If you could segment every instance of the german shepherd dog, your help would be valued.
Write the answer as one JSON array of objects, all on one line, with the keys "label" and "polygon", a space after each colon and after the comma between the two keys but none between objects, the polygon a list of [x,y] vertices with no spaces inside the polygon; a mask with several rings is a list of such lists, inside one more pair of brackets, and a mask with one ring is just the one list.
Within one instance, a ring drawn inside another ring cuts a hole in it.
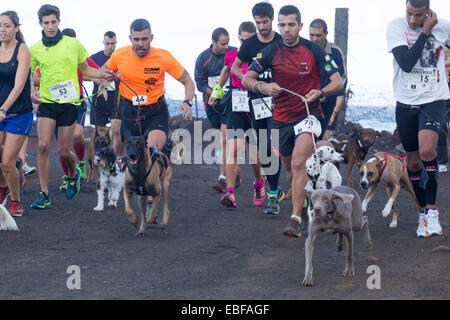
[{"label": "german shepherd dog", "polygon": [[[129,221],[133,226],[138,227],[138,222],[131,206],[131,200],[134,193],[138,194],[138,201],[141,211],[141,220],[137,237],[142,239],[145,233],[146,223],[151,224],[155,222],[157,210],[162,196],[162,192],[164,192],[164,214],[160,226],[164,227],[167,225],[170,213],[168,206],[168,193],[170,180],[172,176],[172,169],[169,157],[171,150],[166,153],[159,153],[157,149],[153,147],[149,149],[144,138],[140,137],[129,137],[126,142],[126,148],[125,165],[126,165],[124,190],[125,210]],[[153,205],[149,219],[146,222],[146,213],[148,200],[148,196],[153,196]]]},{"label": "german shepherd dog", "polygon": [[99,172],[94,160],[97,153],[104,148],[108,148],[111,143],[110,134],[109,129],[105,136],[99,136],[97,130],[95,132],[95,136],[90,145],[88,149],[88,153],[87,158],[89,165],[90,170],[88,174],[87,181],[89,183],[92,181],[93,173],[97,182],[99,181]]}]

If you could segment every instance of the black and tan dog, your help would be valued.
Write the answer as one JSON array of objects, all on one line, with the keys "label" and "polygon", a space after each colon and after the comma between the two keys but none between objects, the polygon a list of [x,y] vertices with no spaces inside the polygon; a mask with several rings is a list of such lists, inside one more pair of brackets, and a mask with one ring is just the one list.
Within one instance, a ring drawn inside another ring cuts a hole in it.
[{"label": "black and tan dog", "polygon": [[109,130],[105,136],[100,136],[96,130],[94,139],[91,142],[88,149],[87,159],[89,164],[89,171],[87,179],[87,182],[91,182],[94,174],[97,182],[99,181],[99,172],[96,166],[94,161],[96,153],[104,148],[108,148],[110,146],[111,142]]},{"label": "black and tan dog", "polygon": [[[138,201],[141,212],[141,220],[137,237],[144,237],[146,223],[151,224],[155,222],[157,210],[161,199],[162,194],[164,191],[164,214],[160,226],[164,227],[167,225],[170,213],[168,206],[168,193],[170,180],[172,176],[172,169],[169,157],[171,150],[166,153],[159,153],[156,148],[147,148],[145,140],[141,137],[129,137],[126,142],[126,155],[125,160],[126,172],[124,191],[125,209],[129,221],[133,226],[138,227],[138,222],[131,206],[131,200],[134,193],[138,194]],[[148,196],[153,196],[153,204],[149,219],[146,221],[146,213],[148,200]]]}]

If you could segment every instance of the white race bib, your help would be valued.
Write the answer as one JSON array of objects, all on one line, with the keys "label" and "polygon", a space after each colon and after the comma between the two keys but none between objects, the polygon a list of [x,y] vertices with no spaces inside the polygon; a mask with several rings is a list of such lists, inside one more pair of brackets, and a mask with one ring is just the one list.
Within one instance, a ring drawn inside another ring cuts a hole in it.
[{"label": "white race bib", "polygon": [[250,112],[249,103],[248,93],[246,90],[238,89],[233,89],[232,94],[232,108],[233,112]]},{"label": "white race bib", "polygon": [[115,91],[116,89],[115,83],[114,81],[105,89],[108,91]]},{"label": "white race bib", "polygon": [[[215,88],[215,86],[219,84],[220,76],[215,76],[213,77],[209,77],[208,80],[208,86],[213,89]],[[222,88],[224,92],[226,92],[230,89],[228,81],[223,88]]]},{"label": "white race bib", "polygon": [[260,120],[272,117],[272,99],[271,97],[267,97],[263,99],[260,98],[252,100],[253,109],[255,117],[255,120]]},{"label": "white race bib", "polygon": [[146,105],[148,102],[148,97],[145,95],[138,95],[140,96],[135,96],[132,98],[133,104],[133,106],[137,106]]},{"label": "white race bib", "polygon": [[411,73],[408,74],[408,90],[424,91],[431,92],[437,90],[438,76],[438,68],[414,68]]},{"label": "white race bib", "polygon": [[67,81],[56,84],[49,87],[50,94],[52,98],[53,101],[58,102],[65,103],[71,101],[78,100],[79,98],[76,88],[72,80],[69,81]]},{"label": "white race bib", "polygon": [[319,137],[320,136],[322,132],[322,128],[320,123],[315,116],[310,116],[304,120],[294,127],[295,135],[298,136],[305,133],[310,133],[314,135],[315,137]]}]

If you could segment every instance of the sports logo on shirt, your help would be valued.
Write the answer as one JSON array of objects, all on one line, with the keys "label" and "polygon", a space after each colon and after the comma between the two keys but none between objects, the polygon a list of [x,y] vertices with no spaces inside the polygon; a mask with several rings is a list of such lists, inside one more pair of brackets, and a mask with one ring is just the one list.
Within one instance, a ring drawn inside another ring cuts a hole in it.
[{"label": "sports logo on shirt", "polygon": [[302,75],[309,74],[310,72],[309,67],[307,62],[302,62],[300,66],[300,74]]},{"label": "sports logo on shirt", "polygon": [[158,80],[154,78],[150,78],[146,80],[145,83],[150,86],[155,86]]},{"label": "sports logo on shirt", "polygon": [[326,64],[325,67],[324,67],[327,72],[331,72],[332,70],[332,68],[330,64]]},{"label": "sports logo on shirt", "polygon": [[256,59],[262,59],[263,58],[263,54],[262,53],[258,53],[256,57],[258,58]]},{"label": "sports logo on shirt", "polygon": [[331,64],[332,66],[337,69],[339,68],[335,61],[333,60],[332,59]]},{"label": "sports logo on shirt", "polygon": [[333,61],[332,60],[329,55],[327,55],[326,54],[325,59],[327,62]]},{"label": "sports logo on shirt", "polygon": [[144,70],[144,74],[159,74],[160,72],[160,68],[145,68]]}]

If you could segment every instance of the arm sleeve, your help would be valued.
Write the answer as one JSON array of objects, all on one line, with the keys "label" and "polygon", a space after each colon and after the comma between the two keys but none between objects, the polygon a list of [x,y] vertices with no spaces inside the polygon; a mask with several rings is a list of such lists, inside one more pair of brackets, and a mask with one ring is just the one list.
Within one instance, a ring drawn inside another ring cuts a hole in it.
[{"label": "arm sleeve", "polygon": [[82,44],[77,40],[78,44],[77,43],[78,49],[78,63],[79,65],[86,61],[86,60],[89,56],[89,54],[88,52]]},{"label": "arm sleeve", "polygon": [[272,67],[272,63],[273,57],[274,47],[271,45],[267,46],[269,47],[264,48],[260,54],[259,54],[257,59],[252,62],[248,69],[248,71],[253,71],[259,74],[261,74]]},{"label": "arm sleeve", "polygon": [[238,52],[238,56],[237,57],[244,63],[249,63],[250,61],[249,55],[248,52],[248,40],[244,40]]},{"label": "arm sleeve", "polygon": [[89,66],[96,69],[100,69],[100,68],[89,56],[86,60]]},{"label": "arm sleeve", "polygon": [[395,59],[399,65],[402,70],[407,73],[411,72],[421,56],[425,46],[428,36],[422,33],[419,37],[415,44],[410,48],[405,45],[393,48],[392,51]]},{"label": "arm sleeve", "polygon": [[114,52],[108,61],[107,60],[106,66],[108,69],[114,72],[117,72],[118,70],[117,58],[117,54],[115,53]]},{"label": "arm sleeve", "polygon": [[312,52],[315,58],[316,62],[318,66],[324,73],[328,78],[332,76],[334,74],[339,72],[339,67],[334,60],[332,60],[330,56],[319,46],[318,45],[314,45],[311,49]]},{"label": "arm sleeve", "polygon": [[203,57],[202,53],[197,59],[195,67],[195,81],[198,91],[199,91],[204,94],[206,93],[206,89],[208,88],[208,78],[205,72]]}]

